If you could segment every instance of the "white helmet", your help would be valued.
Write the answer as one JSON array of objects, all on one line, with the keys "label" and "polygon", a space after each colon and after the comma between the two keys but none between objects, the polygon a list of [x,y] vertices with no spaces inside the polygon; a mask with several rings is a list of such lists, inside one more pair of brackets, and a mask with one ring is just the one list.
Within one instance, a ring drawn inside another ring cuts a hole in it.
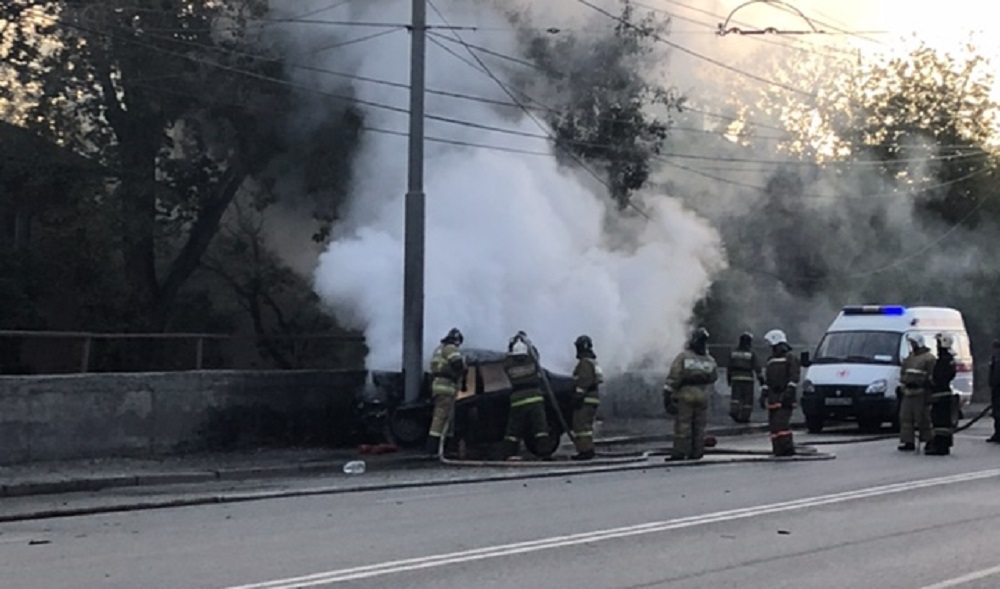
[{"label": "white helmet", "polygon": [[519,339],[512,343],[509,352],[510,355],[519,356],[525,356],[529,355],[529,347],[527,343]]},{"label": "white helmet", "polygon": [[787,339],[785,333],[781,330],[775,329],[768,332],[764,335],[764,338],[770,345],[775,346],[781,344],[787,344]]},{"label": "white helmet", "polygon": [[911,332],[906,335],[906,340],[915,348],[919,348],[924,346],[925,344],[923,336],[920,334],[915,332]]},{"label": "white helmet", "polygon": [[954,345],[954,338],[951,334],[943,333],[936,336],[940,346],[947,349],[952,349]]}]

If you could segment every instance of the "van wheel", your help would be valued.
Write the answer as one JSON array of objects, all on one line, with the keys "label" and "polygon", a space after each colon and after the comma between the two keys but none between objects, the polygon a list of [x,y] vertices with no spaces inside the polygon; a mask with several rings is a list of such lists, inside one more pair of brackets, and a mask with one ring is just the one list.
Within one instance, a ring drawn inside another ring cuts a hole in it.
[{"label": "van wheel", "polygon": [[807,414],[806,418],[806,425],[808,433],[816,434],[821,433],[824,427],[824,418],[821,416],[808,416]]}]

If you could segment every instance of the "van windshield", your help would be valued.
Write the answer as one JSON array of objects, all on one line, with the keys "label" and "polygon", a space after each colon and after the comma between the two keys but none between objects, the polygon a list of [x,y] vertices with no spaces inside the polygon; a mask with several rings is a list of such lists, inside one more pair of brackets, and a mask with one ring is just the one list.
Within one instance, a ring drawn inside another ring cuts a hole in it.
[{"label": "van windshield", "polygon": [[855,363],[894,364],[899,362],[899,356],[902,334],[891,332],[871,331],[827,332],[817,349],[813,363]]}]

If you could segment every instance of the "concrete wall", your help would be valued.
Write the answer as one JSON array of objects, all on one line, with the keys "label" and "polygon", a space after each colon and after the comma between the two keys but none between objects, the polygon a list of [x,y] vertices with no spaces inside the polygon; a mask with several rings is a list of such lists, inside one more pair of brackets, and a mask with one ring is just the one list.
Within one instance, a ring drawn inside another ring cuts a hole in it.
[{"label": "concrete wall", "polygon": [[365,371],[200,371],[196,372],[69,375],[55,376],[0,377],[0,465],[29,461],[132,455],[155,455],[211,449],[228,449],[259,444],[278,445],[333,445],[347,441],[353,423],[351,408],[355,393],[365,385]]},{"label": "concrete wall", "polygon": [[[598,415],[603,419],[626,418],[646,418],[663,416],[662,390],[666,377],[666,372],[636,372],[625,375],[609,378],[602,390],[602,401]],[[710,414],[714,416],[723,416],[728,414],[730,390],[725,381],[726,370],[720,367],[718,380],[714,386],[714,392],[710,398]],[[982,360],[976,359],[974,391],[972,399],[974,403],[987,403],[991,400],[988,384],[988,369],[989,359]],[[759,395],[759,388],[755,394]]]}]

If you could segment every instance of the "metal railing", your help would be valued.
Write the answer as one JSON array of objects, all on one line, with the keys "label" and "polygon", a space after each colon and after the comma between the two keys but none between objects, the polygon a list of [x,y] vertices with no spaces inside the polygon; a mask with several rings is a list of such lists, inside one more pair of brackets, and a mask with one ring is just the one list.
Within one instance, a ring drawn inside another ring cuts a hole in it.
[{"label": "metal railing", "polygon": [[0,374],[57,374],[99,372],[128,372],[241,369],[363,369],[367,349],[361,336],[337,334],[270,335],[264,336],[203,333],[109,333],[53,331],[0,330]]},{"label": "metal railing", "polygon": [[[269,335],[265,336],[209,333],[112,333],[57,331],[0,330],[0,374],[63,374],[97,372],[166,372],[192,370],[357,369],[363,369],[367,350],[363,336],[338,334]],[[710,352],[723,368],[727,363],[731,345],[709,345]],[[769,353],[768,347],[754,347],[763,362]],[[796,350],[810,349],[803,346],[795,346]]]}]

